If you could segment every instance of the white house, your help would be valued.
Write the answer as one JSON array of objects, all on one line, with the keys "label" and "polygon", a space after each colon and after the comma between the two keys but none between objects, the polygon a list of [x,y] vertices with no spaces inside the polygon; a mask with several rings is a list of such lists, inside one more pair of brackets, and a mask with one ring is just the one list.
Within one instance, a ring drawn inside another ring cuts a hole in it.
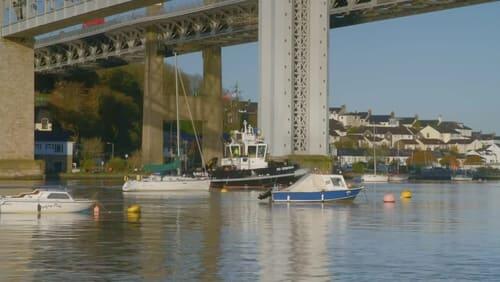
[{"label": "white house", "polygon": [[480,156],[485,162],[486,165],[496,165],[500,164],[500,148],[498,145],[494,144],[487,147],[487,148],[474,151],[467,152],[467,156],[474,155]]}]

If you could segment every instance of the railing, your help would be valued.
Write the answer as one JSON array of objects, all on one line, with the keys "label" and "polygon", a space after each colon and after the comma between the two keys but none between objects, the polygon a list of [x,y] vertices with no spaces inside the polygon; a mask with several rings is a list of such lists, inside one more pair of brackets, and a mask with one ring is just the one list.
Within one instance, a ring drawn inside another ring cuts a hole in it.
[{"label": "railing", "polygon": [[232,0],[217,0],[209,1],[209,4],[205,3],[206,0],[171,0],[165,3],[161,9],[149,11],[143,8],[120,14],[107,17],[104,23],[97,25],[84,27],[80,25],[70,27],[36,37],[36,45],[44,45],[51,42],[62,40],[69,37],[79,37],[79,35],[87,34],[99,31],[104,30],[108,27],[119,24],[133,21],[150,16],[157,16],[201,7],[217,3],[227,2]]}]

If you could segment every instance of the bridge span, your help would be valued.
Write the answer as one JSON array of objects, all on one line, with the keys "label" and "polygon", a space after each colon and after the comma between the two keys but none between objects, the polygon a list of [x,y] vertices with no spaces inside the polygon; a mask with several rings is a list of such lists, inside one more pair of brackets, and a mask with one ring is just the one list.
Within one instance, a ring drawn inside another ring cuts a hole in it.
[{"label": "bridge span", "polygon": [[[146,161],[160,162],[163,142],[157,142],[164,114],[146,114],[155,109],[164,108],[163,85],[161,71],[165,57],[174,52],[184,53],[202,50],[204,60],[204,90],[216,105],[222,91],[221,80],[221,47],[253,41],[259,41],[261,95],[259,111],[259,125],[270,144],[270,151],[273,156],[302,155],[326,155],[328,148],[327,112],[328,82],[328,55],[329,29],[339,27],[489,2],[493,0],[200,0],[179,9],[169,9],[174,1],[136,0],[1,0],[0,19],[2,35],[0,39],[0,87],[3,91],[0,101],[5,107],[0,114],[4,121],[0,129],[4,135],[0,143],[0,159],[33,159],[33,153],[33,100],[33,72],[60,71],[75,65],[97,67],[136,61],[145,61],[145,70],[143,152]],[[93,18],[109,16],[134,9],[130,14],[108,18],[106,24],[48,35],[42,34],[74,25]],[[221,117],[216,117],[209,125],[216,124],[212,131],[220,130]],[[140,12],[135,9],[156,3],[164,3]],[[220,141],[213,139],[215,153]],[[15,140],[29,140],[18,145]]]}]

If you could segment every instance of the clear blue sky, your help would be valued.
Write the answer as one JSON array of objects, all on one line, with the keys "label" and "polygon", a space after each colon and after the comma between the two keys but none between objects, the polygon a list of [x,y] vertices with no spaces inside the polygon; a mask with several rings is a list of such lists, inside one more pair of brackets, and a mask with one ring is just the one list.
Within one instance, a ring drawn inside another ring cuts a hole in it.
[{"label": "clear blue sky", "polygon": [[[377,22],[335,29],[330,31],[330,46],[329,101],[330,105],[346,104],[348,109],[362,111],[370,108],[376,113],[387,113],[393,111],[398,115],[413,115],[418,113],[421,118],[432,119],[441,114],[444,119],[461,121],[477,130],[500,133],[500,2],[492,3]],[[237,81],[242,90],[244,98],[258,101],[259,92],[258,59],[258,45],[254,43],[223,48],[223,86],[230,89]],[[202,74],[201,54],[197,53],[180,57],[180,65],[186,72]]]}]

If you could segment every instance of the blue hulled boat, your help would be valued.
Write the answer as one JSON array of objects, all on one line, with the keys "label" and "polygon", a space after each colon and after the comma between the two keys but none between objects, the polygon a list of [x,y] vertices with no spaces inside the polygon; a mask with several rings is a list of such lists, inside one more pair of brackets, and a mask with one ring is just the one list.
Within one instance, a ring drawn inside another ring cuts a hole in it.
[{"label": "blue hulled boat", "polygon": [[344,200],[354,200],[355,198],[364,187],[350,187],[346,184],[342,175],[307,174],[294,184],[282,190],[276,191],[271,191],[272,202],[322,202]]}]

